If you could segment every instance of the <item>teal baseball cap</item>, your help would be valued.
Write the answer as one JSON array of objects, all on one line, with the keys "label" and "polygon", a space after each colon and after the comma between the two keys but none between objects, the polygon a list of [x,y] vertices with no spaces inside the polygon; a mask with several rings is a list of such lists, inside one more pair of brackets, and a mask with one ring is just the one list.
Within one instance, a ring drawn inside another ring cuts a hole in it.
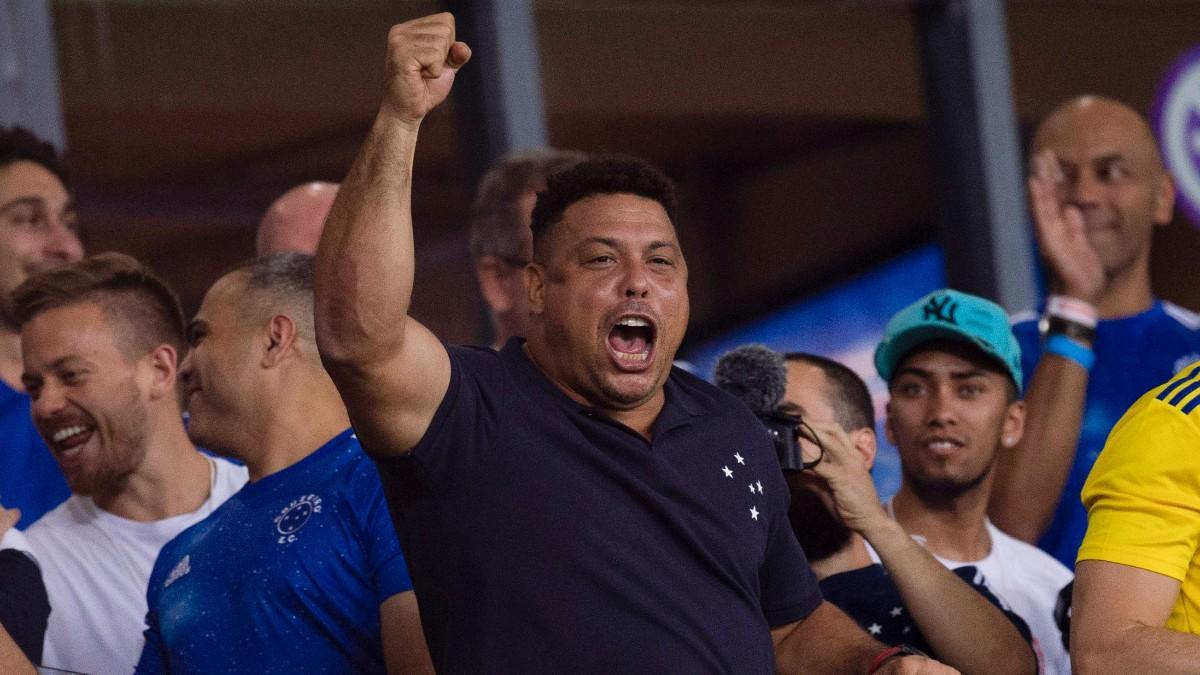
[{"label": "teal baseball cap", "polygon": [[1012,378],[1020,392],[1022,385],[1022,377],[1020,347],[1012,331],[1007,314],[999,305],[983,298],[951,289],[942,289],[929,294],[901,310],[890,319],[885,329],[884,338],[875,351],[874,360],[877,371],[886,382],[890,382],[898,365],[914,348],[926,342],[946,339],[966,342],[977,347],[1000,364]]}]

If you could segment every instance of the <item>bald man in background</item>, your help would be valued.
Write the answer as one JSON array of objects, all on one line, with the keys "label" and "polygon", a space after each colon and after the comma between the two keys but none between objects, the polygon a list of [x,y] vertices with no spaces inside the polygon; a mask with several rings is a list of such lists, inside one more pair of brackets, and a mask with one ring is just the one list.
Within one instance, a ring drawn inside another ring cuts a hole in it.
[{"label": "bald man in background", "polygon": [[338,183],[314,181],[292,188],[272,203],[260,222],[256,235],[256,255],[260,256],[280,252],[298,252],[311,255],[315,253],[325,221],[338,190]]},{"label": "bald man in background", "polygon": [[1030,194],[1039,248],[1045,262],[1050,290],[1040,332],[1036,315],[1014,324],[1022,354],[1022,368],[1028,375],[1026,432],[1020,443],[999,461],[989,512],[995,523],[1014,536],[1039,545],[1071,568],[1088,523],[1080,492],[1109,432],[1126,409],[1143,393],[1165,381],[1184,366],[1200,358],[1200,317],[1154,296],[1149,275],[1153,231],[1172,220],[1175,190],[1147,121],[1131,107],[1109,98],[1085,96],[1070,100],[1052,112],[1038,127],[1031,150]]}]

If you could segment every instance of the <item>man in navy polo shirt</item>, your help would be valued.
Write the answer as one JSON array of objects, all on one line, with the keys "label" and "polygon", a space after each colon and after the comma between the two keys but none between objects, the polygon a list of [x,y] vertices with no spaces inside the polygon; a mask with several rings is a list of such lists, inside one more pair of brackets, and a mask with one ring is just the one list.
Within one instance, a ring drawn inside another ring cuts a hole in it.
[{"label": "man in navy polo shirt", "polygon": [[190,350],[180,369],[191,419],[188,434],[196,443],[246,462],[251,481],[206,519],[186,530],[162,548],[148,584],[146,641],[137,673],[239,672],[432,673],[411,584],[374,465],[361,451],[337,392],[321,365],[315,345],[312,317],[312,256],[285,252],[262,257],[225,275],[212,286],[188,329]]},{"label": "man in navy polo shirt", "polygon": [[672,222],[674,203],[670,182],[641,161],[592,159],[550,179],[533,212],[534,261],[524,269],[531,313],[526,340],[513,339],[501,350],[447,347],[408,314],[414,267],[410,198],[413,153],[421,120],[444,98],[471,51],[454,37],[453,17],[445,13],[395,26],[389,35],[388,82],[377,120],[331,211],[317,256],[316,311],[318,345],[365,447],[376,455],[410,565],[434,662],[440,672],[791,672],[950,672],[942,665],[880,645],[823,600],[787,520],[788,491],[772,448],[757,420],[734,398],[670,366],[688,319],[687,268]]}]

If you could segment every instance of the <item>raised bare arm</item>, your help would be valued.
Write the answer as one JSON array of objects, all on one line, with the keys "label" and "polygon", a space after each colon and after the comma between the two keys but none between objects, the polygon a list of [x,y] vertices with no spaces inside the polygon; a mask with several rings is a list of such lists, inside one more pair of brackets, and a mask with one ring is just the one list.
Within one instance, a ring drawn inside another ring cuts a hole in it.
[{"label": "raised bare arm", "polygon": [[[1073,361],[1055,354],[1044,353],[1030,378],[1025,397],[1027,413],[1023,438],[999,458],[989,505],[989,515],[996,524],[1011,535],[1033,544],[1050,525],[1075,457],[1083,416],[1089,371]],[[1052,152],[1044,151],[1034,158],[1034,170],[1028,182],[1039,247],[1046,262],[1054,292],[1094,304],[1105,283],[1103,267],[1096,252],[1087,240],[1082,213],[1077,207],[1062,202],[1059,195],[1062,172]]]},{"label": "raised bare arm", "polygon": [[411,190],[414,152],[421,122],[450,92],[456,72],[470,57],[469,47],[455,39],[455,24],[452,15],[443,13],[392,26],[387,40],[387,70],[382,103],[368,137],[344,182],[327,220],[316,257],[315,312],[317,339],[323,362],[336,383],[364,447],[376,455],[403,454],[422,438],[448,387],[450,372],[449,358],[440,340],[408,315],[414,275],[414,252],[411,216]]}]

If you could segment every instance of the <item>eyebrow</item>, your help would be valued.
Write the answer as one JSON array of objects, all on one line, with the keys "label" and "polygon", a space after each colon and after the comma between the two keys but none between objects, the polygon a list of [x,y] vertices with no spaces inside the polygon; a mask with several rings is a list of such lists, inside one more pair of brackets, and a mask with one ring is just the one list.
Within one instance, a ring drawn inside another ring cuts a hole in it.
[{"label": "eyebrow", "polygon": [[[988,371],[981,368],[972,368],[968,370],[956,371],[949,374],[952,380],[962,380],[986,376]],[[917,367],[907,366],[898,371],[894,376],[897,377],[908,374],[925,379],[930,379],[934,377],[934,372]]]},{"label": "eyebrow", "polygon": [[[44,198],[37,196],[25,196],[18,197],[0,206],[0,214],[12,208],[26,205],[45,208],[48,206]],[[73,211],[76,205],[73,197],[71,197],[64,203],[64,211]]]},{"label": "eyebrow", "polygon": [[[618,240],[613,238],[596,236],[585,238],[580,244],[580,246],[597,243],[614,248],[619,248],[622,243]],[[678,249],[678,246],[673,242],[662,240],[656,240],[649,243],[644,250],[651,251],[666,248]]]},{"label": "eyebrow", "polygon": [[1127,159],[1124,154],[1117,152],[1109,153],[1096,157],[1091,160],[1091,164],[1104,164],[1121,161],[1125,161]]},{"label": "eyebrow", "polygon": [[[77,355],[67,355],[54,360],[48,365],[47,370],[52,371],[56,370],[65,366],[72,362],[80,362],[83,366],[88,367],[94,365],[89,360]],[[22,373],[21,377],[22,381],[29,379],[41,379],[40,377],[26,371]]]}]

